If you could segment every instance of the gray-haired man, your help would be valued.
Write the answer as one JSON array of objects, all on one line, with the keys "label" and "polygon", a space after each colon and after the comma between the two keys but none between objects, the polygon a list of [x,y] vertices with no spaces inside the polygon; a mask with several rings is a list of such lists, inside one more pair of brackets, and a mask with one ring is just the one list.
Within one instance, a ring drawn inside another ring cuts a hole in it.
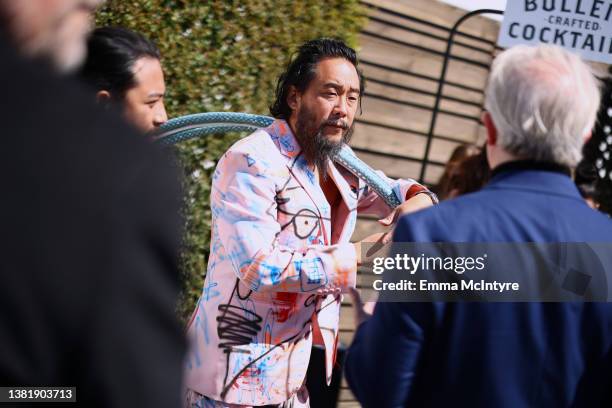
[{"label": "gray-haired man", "polygon": [[[612,303],[386,303],[378,302],[372,317],[359,326],[346,360],[347,380],[363,407],[412,406],[442,407],[455,406],[486,407],[579,407],[610,406],[612,369]],[[501,53],[494,62],[486,94],[487,152],[493,178],[484,189],[403,218],[399,222],[393,239],[397,242],[521,243],[612,242],[612,221],[587,206],[570,178],[570,169],[579,161],[581,147],[593,126],[599,104],[599,90],[589,67],[576,56],[560,48],[551,46],[528,47],[520,46]],[[506,253],[498,262],[513,262]]]}]

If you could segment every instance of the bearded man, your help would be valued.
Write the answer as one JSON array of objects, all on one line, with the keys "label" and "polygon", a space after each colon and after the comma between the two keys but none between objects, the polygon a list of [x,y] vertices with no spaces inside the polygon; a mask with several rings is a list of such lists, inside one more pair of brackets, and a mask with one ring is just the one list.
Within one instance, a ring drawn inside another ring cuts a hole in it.
[{"label": "bearded man", "polygon": [[[390,181],[397,195],[407,200],[394,211],[359,179],[331,160],[335,153],[349,141],[364,87],[355,51],[339,40],[319,39],[305,43],[279,79],[274,103],[270,111],[276,119],[268,128],[259,130],[232,146],[220,161],[214,175],[211,194],[212,224],[211,254],[203,292],[188,328],[191,351],[188,356],[186,379],[186,405],[227,407],[262,406],[309,406],[308,397],[304,382],[313,342],[325,346],[327,379],[329,384],[336,353],[339,315],[342,294],[355,286],[357,266],[360,262],[360,243],[349,243],[358,213],[377,214],[387,226],[399,214],[430,206],[435,198],[426,188],[411,180]],[[383,234],[374,234],[365,241],[381,239]]]}]

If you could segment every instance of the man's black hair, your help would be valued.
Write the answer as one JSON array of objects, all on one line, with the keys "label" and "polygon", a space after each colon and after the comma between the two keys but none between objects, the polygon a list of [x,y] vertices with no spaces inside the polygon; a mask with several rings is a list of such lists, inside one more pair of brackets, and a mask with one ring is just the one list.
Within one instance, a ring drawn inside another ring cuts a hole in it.
[{"label": "man's black hair", "polygon": [[145,57],[160,59],[160,52],[154,43],[142,35],[122,27],[102,27],[94,30],[88,40],[88,55],[80,74],[83,79],[97,91],[105,90],[109,92],[114,101],[121,101],[129,89],[136,85],[133,70],[133,65],[139,59]]},{"label": "man's black hair", "polygon": [[365,84],[363,76],[361,72],[358,68],[358,60],[355,50],[350,47],[340,40],[329,38],[321,38],[306,42],[300,47],[283,74],[279,77],[275,94],[275,101],[270,107],[271,115],[276,118],[288,120],[292,112],[287,102],[287,98],[291,86],[295,86],[299,92],[304,92],[316,74],[317,64],[325,59],[332,58],[342,58],[352,63],[358,73],[360,85],[360,101],[363,94]]}]

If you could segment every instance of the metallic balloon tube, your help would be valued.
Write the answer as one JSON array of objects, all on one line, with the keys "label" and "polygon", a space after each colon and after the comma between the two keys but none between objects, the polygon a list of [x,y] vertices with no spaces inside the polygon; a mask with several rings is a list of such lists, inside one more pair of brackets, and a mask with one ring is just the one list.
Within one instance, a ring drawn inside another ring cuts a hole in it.
[{"label": "metallic balloon tube", "polygon": [[[267,116],[230,112],[209,112],[183,116],[172,119],[162,125],[154,137],[155,142],[167,145],[176,144],[190,139],[213,134],[232,132],[253,131],[270,125],[274,119]],[[395,193],[391,186],[378,174],[365,163],[355,156],[346,145],[332,159],[360,178],[382,198],[390,208],[394,208],[400,205],[402,201]]]}]

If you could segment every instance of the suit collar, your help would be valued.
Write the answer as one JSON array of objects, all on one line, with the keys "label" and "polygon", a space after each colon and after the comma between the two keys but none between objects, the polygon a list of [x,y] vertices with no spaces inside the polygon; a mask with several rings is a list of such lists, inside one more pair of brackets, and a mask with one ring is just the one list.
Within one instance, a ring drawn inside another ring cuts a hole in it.
[{"label": "suit collar", "polygon": [[[288,123],[284,120],[276,119],[269,127],[265,129],[270,135],[282,155],[290,159],[287,163],[288,168],[309,196],[319,211],[323,219],[330,220],[332,210],[316,178],[313,167],[309,165],[305,159],[300,146]],[[359,183],[355,181],[356,187],[354,193],[347,179],[356,178],[351,174],[345,175],[346,172],[336,167],[334,163],[330,161],[328,168],[328,174],[335,183],[346,206],[349,211],[357,207],[357,191]],[[326,231],[330,231],[331,225],[327,224]],[[330,242],[331,236],[326,238]]]},{"label": "suit collar", "polygon": [[300,146],[288,123],[285,120],[277,119],[264,130],[269,134],[282,155],[289,159],[286,164],[289,170],[293,176],[305,191],[319,212],[320,217],[324,220],[323,225],[326,242],[330,242],[331,238],[329,234],[331,228],[329,221],[331,218],[331,209],[323,192],[316,178],[313,167],[308,164],[303,154]]},{"label": "suit collar", "polygon": [[533,166],[520,165],[508,166],[500,169],[494,173],[491,179],[484,189],[488,190],[497,189],[507,189],[527,191],[534,193],[559,195],[582,200],[582,199],[572,179],[565,172],[558,170],[532,168]]},{"label": "suit collar", "polygon": [[569,177],[571,177],[571,172],[570,168],[556,163],[533,160],[516,160],[514,161],[506,162],[499,165],[492,170],[491,177],[494,177],[499,174],[504,172],[522,170],[537,170],[554,172],[564,174]]},{"label": "suit collar", "polygon": [[275,119],[273,123],[265,129],[268,134],[270,134],[273,141],[277,146],[281,154],[291,159],[295,158],[301,153],[301,148],[289,125],[285,120],[279,119]]}]

